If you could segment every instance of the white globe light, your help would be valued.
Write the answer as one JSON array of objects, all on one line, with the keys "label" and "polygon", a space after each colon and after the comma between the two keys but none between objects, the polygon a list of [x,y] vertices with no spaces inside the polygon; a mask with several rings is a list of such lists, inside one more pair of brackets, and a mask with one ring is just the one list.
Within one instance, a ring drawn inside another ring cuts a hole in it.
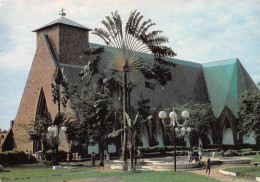
[{"label": "white globe light", "polygon": [[159,114],[159,118],[164,119],[168,116],[167,115],[165,111],[160,111]]},{"label": "white globe light", "polygon": [[64,125],[61,129],[61,131],[65,132],[67,129]]},{"label": "white globe light", "polygon": [[179,128],[175,128],[175,132],[179,132]]},{"label": "white globe light", "polygon": [[192,129],[189,127],[187,128],[187,132],[191,132]]},{"label": "white globe light", "polygon": [[190,115],[188,111],[186,110],[185,109],[182,113],[182,117],[185,119],[189,118]]},{"label": "white globe light", "polygon": [[181,129],[182,132],[185,132],[186,130],[185,126],[184,128],[183,126]]},{"label": "white globe light", "polygon": [[173,111],[169,114],[169,116],[172,120],[173,119],[177,117],[177,113]]},{"label": "white globe light", "polygon": [[58,126],[56,124],[53,128],[54,133],[55,132],[58,131]]},{"label": "white globe light", "polygon": [[53,127],[49,126],[51,127],[48,127],[48,131],[50,132],[54,131]]}]

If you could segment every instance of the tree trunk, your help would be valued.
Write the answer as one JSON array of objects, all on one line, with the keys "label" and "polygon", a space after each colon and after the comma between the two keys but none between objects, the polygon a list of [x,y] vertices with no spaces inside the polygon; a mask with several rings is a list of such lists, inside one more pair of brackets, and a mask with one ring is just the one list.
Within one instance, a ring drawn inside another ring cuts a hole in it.
[{"label": "tree trunk", "polygon": [[133,144],[131,143],[130,153],[131,165],[131,172],[135,172],[136,170],[136,165],[135,154],[134,150],[135,152],[135,148]]},{"label": "tree trunk", "polygon": [[123,71],[123,116],[124,130],[125,128],[124,133],[124,139],[123,143],[124,141],[123,152],[123,170],[127,170],[128,167],[127,166],[127,138],[126,121],[125,112],[127,112],[127,72],[125,71]]},{"label": "tree trunk", "polygon": [[131,142],[129,145],[130,146],[129,149],[130,156],[131,166],[131,171],[134,172],[134,159],[133,146]]}]

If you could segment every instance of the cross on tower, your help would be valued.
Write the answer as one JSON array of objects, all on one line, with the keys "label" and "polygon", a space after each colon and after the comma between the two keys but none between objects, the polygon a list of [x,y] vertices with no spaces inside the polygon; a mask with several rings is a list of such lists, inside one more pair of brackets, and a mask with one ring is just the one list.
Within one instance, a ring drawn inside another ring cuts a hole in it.
[{"label": "cross on tower", "polygon": [[66,14],[64,11],[66,9],[61,8],[63,9],[59,12],[62,12],[58,14],[62,16],[62,17],[67,15]]}]

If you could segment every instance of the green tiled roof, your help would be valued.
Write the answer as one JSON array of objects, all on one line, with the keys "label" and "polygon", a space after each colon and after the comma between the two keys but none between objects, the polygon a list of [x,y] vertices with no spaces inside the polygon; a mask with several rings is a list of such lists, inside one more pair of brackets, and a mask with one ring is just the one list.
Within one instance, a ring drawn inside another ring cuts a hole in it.
[{"label": "green tiled roof", "polygon": [[[241,92],[255,84],[238,59],[233,59],[201,64],[170,58],[164,58],[167,60],[176,63],[176,67],[172,69],[172,79],[162,91],[162,87],[156,87],[152,93],[144,87],[144,78],[141,73],[137,72],[130,73],[128,78],[130,82],[136,83],[137,87],[131,91],[132,105],[136,105],[136,100],[139,96],[141,91],[145,94],[146,98],[150,98],[150,103],[151,107],[157,107],[160,103],[164,107],[171,107],[174,102],[183,103],[192,100],[204,103],[205,102],[210,102],[213,109],[214,115],[218,118],[222,113],[224,108],[227,107],[231,110],[235,117],[239,116],[237,110],[238,106],[238,97]],[[72,65],[60,64],[64,67],[68,80],[70,84],[78,84],[80,90],[85,84],[86,80],[82,81],[78,75],[84,65]],[[146,59],[153,59],[152,55],[140,53],[140,55]],[[90,47],[97,47],[104,46],[106,51],[107,46],[90,43]],[[101,64],[102,69],[106,69],[106,64]],[[93,79],[97,79],[95,76]]]},{"label": "green tiled roof", "polygon": [[219,117],[221,114],[225,106],[229,108],[237,118],[238,116],[238,102],[239,94],[254,84],[254,83],[238,59],[232,59],[228,60],[220,61],[208,63],[202,65],[208,93],[213,110],[215,117]]},{"label": "green tiled roof", "polygon": [[[200,68],[203,66],[199,63],[192,62],[190,61],[186,61],[178,59],[165,57],[164,59],[170,62],[172,62],[179,65],[194,67]],[[153,60],[154,58],[152,54],[140,53],[140,54],[143,58]],[[108,46],[102,45],[97,44],[93,43],[88,44],[91,46],[89,47],[99,47],[101,46],[106,48]]]}]

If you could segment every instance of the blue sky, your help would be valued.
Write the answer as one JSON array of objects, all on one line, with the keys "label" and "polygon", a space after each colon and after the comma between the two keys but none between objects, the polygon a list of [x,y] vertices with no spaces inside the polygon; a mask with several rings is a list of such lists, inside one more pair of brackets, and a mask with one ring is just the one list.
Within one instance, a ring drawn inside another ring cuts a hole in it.
[{"label": "blue sky", "polygon": [[[0,0],[0,128],[4,129],[8,129],[10,120],[15,119],[16,115],[33,59],[36,48],[36,35],[31,31],[59,18],[59,9],[64,8],[68,18],[90,28],[102,27],[100,22],[113,11],[117,10],[125,23],[131,11],[136,9],[144,15],[144,19],[150,19],[156,23],[156,28],[164,31],[163,35],[167,36],[170,39],[168,45],[178,54],[176,58],[189,61],[200,63],[236,58],[240,60],[255,82],[260,82],[260,0],[249,0],[245,1],[235,0],[163,0],[159,2],[158,0],[87,0],[24,0]],[[90,41],[96,43],[103,43],[102,40],[90,34]]]}]

